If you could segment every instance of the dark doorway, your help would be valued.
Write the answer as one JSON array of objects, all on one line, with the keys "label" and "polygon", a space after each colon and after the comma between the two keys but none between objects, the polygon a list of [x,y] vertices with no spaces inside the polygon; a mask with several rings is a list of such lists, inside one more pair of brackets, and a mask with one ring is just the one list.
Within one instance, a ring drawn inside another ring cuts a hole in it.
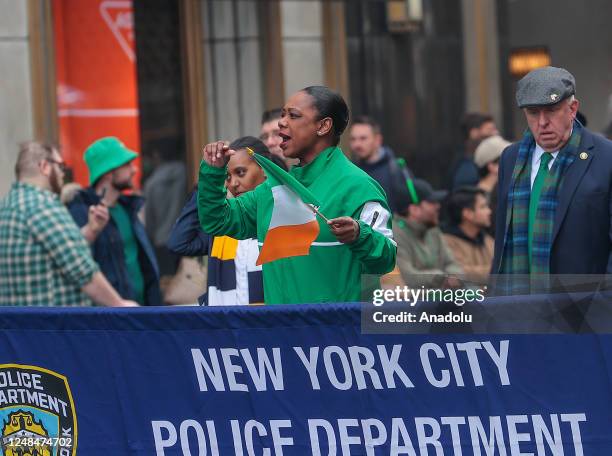
[{"label": "dark doorway", "polygon": [[461,3],[457,0],[423,2],[423,22],[410,32],[392,33],[387,24],[386,1],[352,0],[346,3],[347,38],[350,81],[350,103],[353,115],[368,114],[381,123],[385,143],[390,146],[398,157],[404,157],[416,175],[427,179],[436,186],[445,185],[455,146],[460,140],[459,122],[464,110],[463,48],[461,22]]},{"label": "dark doorway", "polygon": [[182,73],[179,13],[179,3],[174,0],[134,0],[134,23],[136,43],[138,88],[143,167],[143,192],[147,200],[145,204],[145,224],[156,251],[162,275],[174,274],[176,268],[177,258],[169,253],[165,246],[171,227],[178,216],[185,200],[187,180],[186,167],[183,77]]}]

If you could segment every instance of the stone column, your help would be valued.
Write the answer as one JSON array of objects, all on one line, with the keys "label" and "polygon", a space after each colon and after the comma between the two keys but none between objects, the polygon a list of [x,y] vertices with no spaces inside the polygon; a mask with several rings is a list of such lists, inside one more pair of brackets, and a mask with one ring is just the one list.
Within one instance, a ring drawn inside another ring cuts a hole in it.
[{"label": "stone column", "polygon": [[262,64],[260,56],[260,36],[256,2],[245,0],[202,0],[203,28],[204,65],[206,89],[206,107],[208,114],[208,140],[224,139],[230,141],[244,135],[259,136],[261,114],[264,109],[263,97]]},{"label": "stone column", "polygon": [[33,137],[32,92],[31,84],[30,53],[28,35],[28,10],[26,1],[0,0],[0,57],[0,68],[2,68],[2,82],[0,86],[0,197],[5,196],[14,180],[14,167],[17,155],[17,144]]},{"label": "stone column", "polygon": [[323,40],[322,6],[320,1],[283,0],[280,4],[281,12],[282,44],[285,98],[300,89],[312,85],[320,85],[325,83]]},{"label": "stone column", "polygon": [[466,112],[474,111],[492,114],[501,131],[502,124],[502,100],[501,96],[499,62],[499,53],[496,2],[491,0],[462,0],[462,11],[464,51],[464,61],[466,104]]}]

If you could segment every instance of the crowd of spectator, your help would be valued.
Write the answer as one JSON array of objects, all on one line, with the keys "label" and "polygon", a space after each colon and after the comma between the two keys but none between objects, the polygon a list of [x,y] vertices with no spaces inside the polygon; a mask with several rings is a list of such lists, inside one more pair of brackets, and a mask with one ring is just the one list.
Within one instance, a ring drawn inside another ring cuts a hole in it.
[{"label": "crowd of spectator", "polygon": [[[348,126],[349,151],[345,151],[355,165],[337,165],[353,179],[362,179],[349,167],[358,167],[370,177],[363,185],[383,189],[387,206],[368,200],[356,213],[340,218],[329,228],[341,243],[361,242],[364,232],[390,239],[397,248],[394,285],[434,288],[486,288],[491,270],[503,272],[504,268],[525,272],[558,264],[552,244],[558,233],[591,242],[602,236],[608,247],[600,250],[604,267],[585,272],[605,273],[609,249],[609,217],[589,234],[555,225],[564,221],[549,210],[568,211],[572,194],[563,199],[559,189],[580,185],[582,175],[562,174],[577,156],[579,162],[573,169],[587,166],[598,148],[610,149],[609,141],[593,138],[579,118],[574,79],[564,70],[551,68],[530,74],[518,84],[517,103],[524,109],[529,126],[520,147],[501,137],[493,118],[485,113],[467,113],[462,120],[463,142],[457,146],[446,189],[437,189],[406,166],[406,160],[384,144],[383,127],[372,116],[356,116]],[[183,166],[160,154],[160,165],[143,188],[148,201],[134,190],[136,152],[130,151],[118,138],[108,137],[94,141],[82,155],[89,172],[89,187],[63,186],[65,164],[57,148],[38,142],[22,144],[16,166],[16,181],[0,205],[0,305],[89,305],[128,306],[178,303],[169,297],[175,281],[161,279],[167,262],[177,258],[208,258],[199,264],[202,273],[197,295],[182,299],[186,304],[198,302],[204,305],[245,305],[265,302],[263,268],[256,263],[261,244],[256,237],[238,238],[203,231],[202,207],[209,207],[194,188],[181,211],[186,178]],[[266,181],[266,174],[253,158],[254,152],[271,160],[285,171],[316,160],[322,149],[328,162],[340,163],[334,151],[347,121],[342,98],[333,102],[328,89],[314,87],[298,92],[291,98],[303,104],[305,113],[314,108],[313,124],[318,128],[309,139],[298,127],[297,114],[286,108],[264,112],[259,139],[247,135],[216,151],[214,144],[206,146],[211,158],[204,157],[200,180],[222,173],[228,200],[240,198]],[[583,212],[600,200],[587,201],[592,189],[605,206],[607,193],[589,188],[577,192],[584,202]],[[527,167],[532,177],[521,168],[532,154],[548,165],[549,177],[537,161]],[[502,171],[500,163],[510,149],[519,155]],[[316,119],[322,110],[329,111],[327,124]],[[233,151],[222,163],[215,160],[227,150]],[[244,211],[247,205],[230,203],[229,207]],[[547,253],[532,249],[532,245],[546,245]],[[250,214],[240,227],[227,230],[241,233]],[[340,182],[325,183],[341,192]],[[538,211],[539,198],[543,198],[546,210]],[[607,161],[601,162],[599,172],[606,172]],[[555,159],[562,151],[571,158]],[[291,150],[300,139],[302,149]],[[543,94],[544,87],[557,92]],[[546,266],[538,266],[542,255]]]}]

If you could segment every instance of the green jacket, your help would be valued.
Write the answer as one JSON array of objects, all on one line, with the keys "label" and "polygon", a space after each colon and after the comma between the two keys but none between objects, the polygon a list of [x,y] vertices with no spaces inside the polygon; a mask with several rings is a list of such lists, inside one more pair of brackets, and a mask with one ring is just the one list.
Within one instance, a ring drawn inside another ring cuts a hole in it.
[{"label": "green jacket", "polygon": [[[357,240],[350,244],[341,244],[331,232],[325,222],[318,217],[320,232],[308,255],[280,259],[263,265],[265,304],[340,302],[355,302],[361,300],[362,274],[382,275],[394,269],[397,248],[392,238],[391,217],[384,192],[378,183],[349,161],[338,147],[325,149],[313,162],[305,166],[292,168],[290,173],[313,193],[321,203],[320,212],[328,218],[350,216],[360,222],[360,234]],[[273,206],[273,196],[269,185],[266,181],[253,190],[242,195],[238,198],[227,200],[224,186],[226,169],[212,167],[201,161],[198,189],[198,212],[202,229],[210,235],[227,235],[238,239],[257,238],[260,243],[264,240],[270,222]]]}]

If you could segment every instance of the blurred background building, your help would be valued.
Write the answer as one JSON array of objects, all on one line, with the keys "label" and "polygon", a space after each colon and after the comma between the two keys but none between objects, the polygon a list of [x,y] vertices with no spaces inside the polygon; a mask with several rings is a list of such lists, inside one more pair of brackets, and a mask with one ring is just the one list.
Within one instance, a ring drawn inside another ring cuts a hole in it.
[{"label": "blurred background building", "polygon": [[117,135],[130,147],[142,153],[140,167],[143,181],[164,161],[184,162],[192,184],[196,174],[202,145],[211,140],[232,139],[245,134],[258,135],[262,111],[281,106],[286,96],[307,85],[325,84],[341,92],[349,102],[353,115],[368,114],[380,120],[385,140],[415,173],[438,185],[444,182],[455,146],[462,141],[458,121],[467,110],[492,114],[505,137],[516,140],[525,126],[514,101],[515,83],[528,69],[548,64],[565,67],[577,77],[577,95],[592,130],[603,131],[611,121],[612,69],[612,1],[592,0],[578,3],[568,0],[105,0],[0,0],[0,197],[6,193],[12,180],[18,142],[33,138],[58,142],[77,182],[87,184],[87,173],[81,158],[85,147],[99,136]]}]

